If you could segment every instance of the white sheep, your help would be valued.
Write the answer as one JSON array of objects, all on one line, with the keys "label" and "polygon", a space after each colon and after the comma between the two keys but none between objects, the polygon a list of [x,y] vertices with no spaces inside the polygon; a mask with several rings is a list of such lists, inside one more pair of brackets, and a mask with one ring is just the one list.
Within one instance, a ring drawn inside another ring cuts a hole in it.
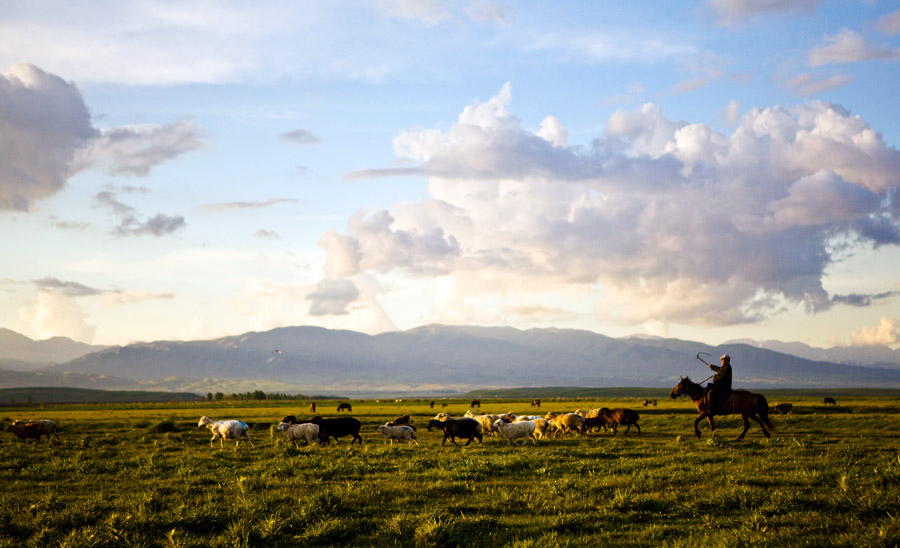
[{"label": "white sheep", "polygon": [[198,423],[198,427],[207,426],[213,434],[213,436],[210,441],[210,446],[218,438],[220,442],[220,447],[224,447],[224,439],[234,439],[236,442],[236,449],[242,437],[246,437],[251,446],[255,448],[249,435],[249,426],[244,422],[237,420],[230,420],[214,421],[204,415]]},{"label": "white sheep", "polygon": [[415,431],[411,426],[405,425],[398,425],[396,426],[388,424],[378,426],[377,431],[385,436],[385,441],[390,441],[391,446],[395,439],[399,441],[402,440],[406,440],[410,445],[414,442],[418,446],[418,442],[415,435]]},{"label": "white sheep", "polygon": [[525,421],[512,423],[508,423],[502,420],[497,420],[493,425],[503,437],[505,437],[511,446],[514,439],[523,438],[522,444],[526,444],[529,438],[536,445],[534,434],[537,425],[530,421]]},{"label": "white sheep", "polygon": [[282,431],[288,441],[292,442],[296,448],[298,445],[297,441],[305,441],[305,445],[310,445],[314,443],[320,443],[319,436],[319,425],[311,423],[300,423],[294,424],[285,422],[281,422],[277,427],[277,431]]},{"label": "white sheep", "polygon": [[543,417],[536,415],[523,415],[519,416],[516,416],[515,420],[512,422],[533,421],[540,419],[543,420]]}]

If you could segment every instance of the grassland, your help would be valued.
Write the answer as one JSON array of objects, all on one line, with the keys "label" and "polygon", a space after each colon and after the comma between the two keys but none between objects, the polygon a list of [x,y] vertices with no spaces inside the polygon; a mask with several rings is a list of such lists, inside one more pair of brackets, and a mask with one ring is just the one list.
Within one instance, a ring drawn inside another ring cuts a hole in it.
[{"label": "grassland", "polygon": [[[376,426],[398,415],[410,412],[419,426],[438,411],[421,402],[354,402],[353,416],[362,421],[365,444],[293,448],[269,427],[287,414],[308,415],[303,402],[207,402],[143,404],[59,405],[28,409],[0,407],[0,419],[51,417],[60,424],[63,443],[21,444],[6,432],[0,440],[0,546],[451,546],[530,547],[567,546],[897,546],[900,542],[900,399],[893,397],[840,398],[837,407],[823,407],[821,398],[797,397],[794,418],[773,417],[777,430],[765,441],[754,424],[744,441],[736,442],[740,420],[733,417],[718,422],[717,436],[696,440],[691,433],[695,412],[690,402],[660,399],[657,407],[643,407],[636,398],[544,402],[541,412],[624,406],[640,411],[643,436],[602,433],[576,438],[543,440],[536,446],[511,447],[496,438],[468,447],[440,446],[441,434],[419,430],[419,446],[385,445],[375,432]],[[209,446],[209,431],[196,427],[200,415],[259,423],[252,432],[257,449]],[[531,414],[530,400],[482,400],[484,411]],[[443,410],[460,416],[468,407],[459,400]],[[334,416],[334,403],[320,405],[320,415]]]}]

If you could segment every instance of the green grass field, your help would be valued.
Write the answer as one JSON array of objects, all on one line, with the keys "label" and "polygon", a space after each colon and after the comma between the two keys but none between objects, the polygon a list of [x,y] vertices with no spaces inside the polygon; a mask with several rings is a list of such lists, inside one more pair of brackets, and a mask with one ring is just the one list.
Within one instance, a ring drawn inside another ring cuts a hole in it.
[{"label": "green grass field", "polygon": [[[447,546],[532,547],[561,546],[900,546],[900,399],[893,397],[836,397],[839,406],[825,408],[820,398],[796,397],[794,418],[772,417],[777,430],[765,441],[754,423],[743,442],[734,441],[741,428],[739,418],[719,419],[715,439],[704,424],[702,440],[692,436],[695,411],[690,401],[659,399],[658,407],[644,407],[634,398],[544,402],[539,414],[597,407],[630,407],[641,413],[642,436],[605,433],[538,441],[537,446],[511,447],[496,438],[467,447],[441,446],[441,433],[424,431],[425,421],[439,411],[422,402],[354,402],[353,416],[363,422],[364,445],[335,444],[295,449],[269,427],[287,414],[310,416],[304,402],[278,402],[61,405],[26,408],[0,408],[3,425],[16,418],[52,418],[61,426],[62,443],[21,443],[5,431],[0,439],[0,546]],[[196,426],[201,415],[259,423],[252,432],[256,448],[210,445],[208,430]],[[375,428],[404,412],[412,414],[419,431],[420,446],[384,445]],[[530,400],[482,400],[484,412],[531,414]],[[469,408],[459,400],[442,410],[459,416]],[[319,404],[321,416],[336,416],[333,402]],[[769,397],[770,405],[785,399]]]}]

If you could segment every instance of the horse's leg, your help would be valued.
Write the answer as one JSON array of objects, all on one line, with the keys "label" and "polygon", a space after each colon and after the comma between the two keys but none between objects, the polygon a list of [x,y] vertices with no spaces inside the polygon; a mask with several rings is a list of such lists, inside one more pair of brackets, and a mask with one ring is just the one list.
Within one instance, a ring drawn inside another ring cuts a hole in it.
[{"label": "horse's leg", "polygon": [[698,424],[705,418],[707,418],[706,415],[701,414],[695,421],[694,425],[695,435],[699,440],[701,437],[701,433],[698,427]]},{"label": "horse's leg", "polygon": [[749,429],[749,421],[748,416],[746,413],[742,412],[742,418],[744,426],[743,432],[738,436],[737,440],[742,440]]},{"label": "horse's leg", "polygon": [[770,435],[763,421],[758,417],[754,414],[749,416],[752,419],[760,425],[764,436],[764,437],[769,439]]}]

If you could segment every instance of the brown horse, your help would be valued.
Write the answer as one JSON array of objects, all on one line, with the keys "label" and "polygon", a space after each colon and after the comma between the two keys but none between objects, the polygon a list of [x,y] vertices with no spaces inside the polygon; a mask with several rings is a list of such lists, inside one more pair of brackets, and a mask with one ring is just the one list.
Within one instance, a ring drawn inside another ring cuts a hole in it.
[{"label": "brown horse", "polygon": [[722,415],[740,413],[743,419],[744,429],[737,440],[743,439],[750,426],[748,418],[760,424],[764,437],[769,438],[770,434],[766,428],[775,429],[768,417],[768,403],[764,396],[744,390],[734,390],[729,398],[720,404],[722,409],[715,413],[711,412],[702,386],[692,381],[687,377],[683,377],[670,394],[673,399],[685,394],[693,400],[700,414],[694,423],[695,434],[699,440],[701,435],[698,425],[703,419],[707,419],[711,429],[711,434],[715,432],[713,414]]}]

